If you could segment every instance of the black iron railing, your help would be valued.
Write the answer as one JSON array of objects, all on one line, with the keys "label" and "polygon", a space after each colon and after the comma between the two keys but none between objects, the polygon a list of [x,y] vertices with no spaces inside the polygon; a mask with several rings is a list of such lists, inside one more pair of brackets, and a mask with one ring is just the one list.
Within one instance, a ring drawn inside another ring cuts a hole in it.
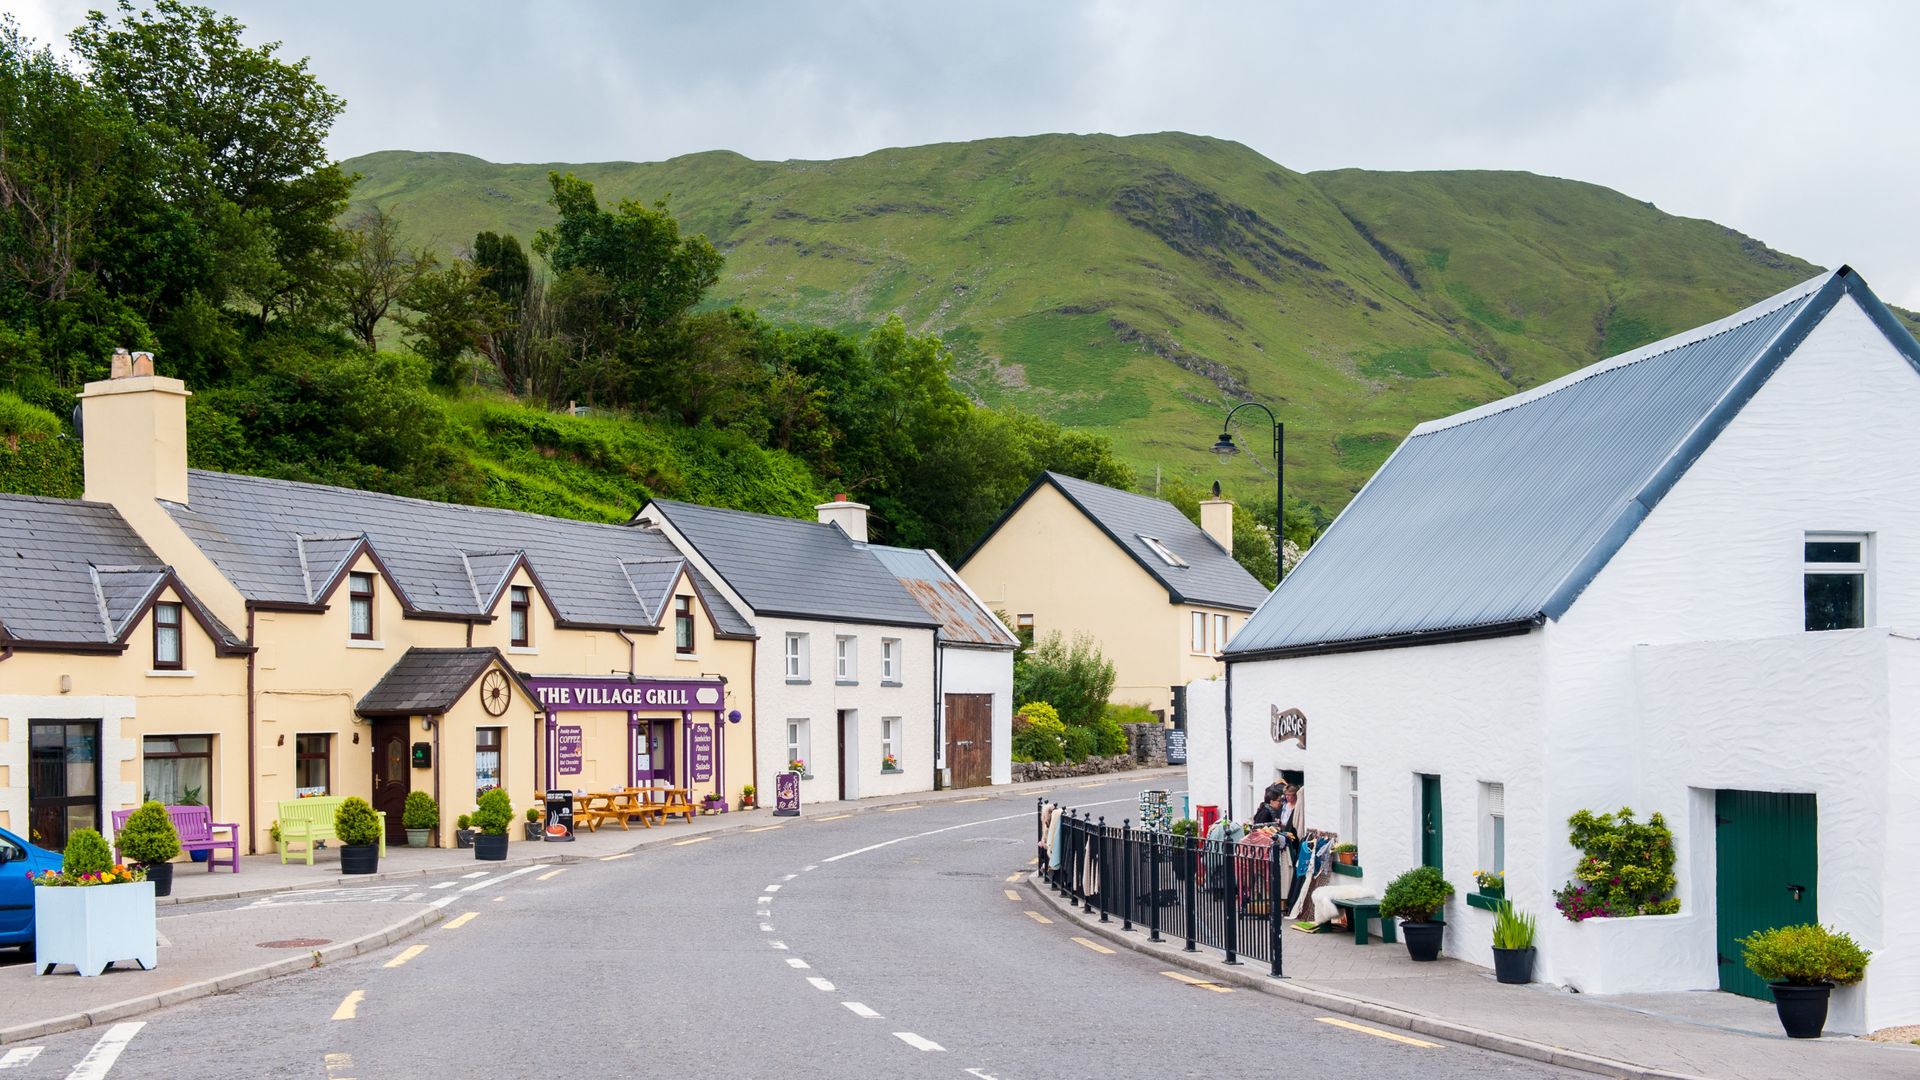
[{"label": "black iron railing", "polygon": [[1056,839],[1049,843],[1043,799],[1037,824],[1040,876],[1045,885],[1104,923],[1117,922],[1123,932],[1145,930],[1150,941],[1183,940],[1186,952],[1205,947],[1221,950],[1230,965],[1249,959],[1269,964],[1272,977],[1281,978],[1286,897],[1275,896],[1275,884],[1289,879],[1282,869],[1287,849],[1264,840],[1222,841],[1135,828],[1127,819],[1116,826],[1086,812],[1060,808]]}]

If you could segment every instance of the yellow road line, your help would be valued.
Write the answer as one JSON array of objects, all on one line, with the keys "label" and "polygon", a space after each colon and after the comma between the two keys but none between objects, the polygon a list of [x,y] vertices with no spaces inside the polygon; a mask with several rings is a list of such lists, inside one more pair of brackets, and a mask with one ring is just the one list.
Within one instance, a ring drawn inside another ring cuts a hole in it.
[{"label": "yellow road line", "polygon": [[537,876],[535,881],[546,881],[566,871],[568,867],[559,867]]},{"label": "yellow road line", "polygon": [[955,804],[973,803],[987,801],[990,797],[983,796],[958,800],[954,800]]},{"label": "yellow road line", "polygon": [[1008,876],[1005,880],[1008,882],[1019,882],[1025,875],[1021,873],[1016,873]]},{"label": "yellow road line", "polygon": [[335,1021],[351,1020],[356,1017],[358,1006],[365,996],[365,991],[357,989],[348,993],[332,1015],[331,1019]]},{"label": "yellow road line", "polygon": [[631,852],[626,852],[603,857],[598,861],[614,861],[631,857],[635,853]]},{"label": "yellow road line", "polygon": [[1032,866],[1038,865],[1038,856],[1027,859],[1027,865]]},{"label": "yellow road line", "polygon": [[782,828],[783,824],[771,824],[766,826],[751,828],[745,831],[751,833],[757,833]]},{"label": "yellow road line", "polygon": [[1007,889],[1003,891],[1006,898],[1011,901],[1016,901],[1019,899],[1019,895],[1015,890]]},{"label": "yellow road line", "polygon": [[1053,920],[1042,915],[1035,911],[1028,910],[1023,913],[1040,924],[1052,924]]},{"label": "yellow road line", "polygon": [[503,895],[497,895],[492,898],[493,902],[502,902],[507,898]]},{"label": "yellow road line", "polygon": [[1163,975],[1190,986],[1209,990],[1218,993],[1232,993],[1231,988],[1224,987],[1209,981],[1196,978],[1175,971],[1162,971]]},{"label": "yellow road line", "polygon": [[407,948],[383,966],[387,968],[396,968],[415,958],[426,950],[427,945],[415,945]]},{"label": "yellow road line", "polygon": [[913,804],[909,805],[885,807],[879,808],[884,812],[893,812],[918,809],[922,808],[922,804]]},{"label": "yellow road line", "polygon": [[443,925],[442,929],[450,930],[458,928],[465,925],[477,917],[477,912],[469,912],[461,914]]},{"label": "yellow road line", "polygon": [[1403,1035],[1333,1017],[1318,1017],[1318,1022],[1357,1032],[1363,1033],[1405,1044],[1425,1048],[1442,1048],[1440,1044]]},{"label": "yellow road line", "polygon": [[684,846],[710,840],[712,836],[699,836],[673,842],[673,846]]},{"label": "yellow road line", "polygon": [[839,814],[816,818],[814,820],[823,822],[843,819],[852,816],[849,814]]},{"label": "yellow road line", "polygon": [[1097,953],[1104,955],[1112,955],[1116,951],[1084,937],[1074,936],[1071,940]]}]

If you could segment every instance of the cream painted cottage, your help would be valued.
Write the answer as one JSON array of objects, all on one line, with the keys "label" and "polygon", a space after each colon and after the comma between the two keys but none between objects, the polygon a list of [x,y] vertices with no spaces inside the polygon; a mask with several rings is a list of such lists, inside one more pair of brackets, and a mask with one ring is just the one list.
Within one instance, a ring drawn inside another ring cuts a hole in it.
[{"label": "cream painted cottage", "polygon": [[[1920,927],[1909,914],[1920,885],[1920,640],[1920,345],[1850,269],[1838,269],[1717,322],[1607,360],[1525,393],[1416,428],[1227,648],[1227,679],[1193,685],[1190,783],[1196,799],[1249,816],[1256,790],[1285,771],[1305,780],[1308,823],[1358,843],[1362,883],[1376,889],[1413,864],[1438,865],[1459,891],[1446,913],[1448,951],[1487,964],[1491,914],[1472,902],[1475,869],[1504,870],[1508,898],[1540,916],[1540,974],[1590,993],[1717,988],[1761,997],[1766,987],[1744,970],[1734,939],[1764,926],[1817,921],[1849,932],[1875,954],[1864,984],[1836,992],[1830,1028],[1854,1032],[1920,1021]],[[1556,914],[1553,892],[1571,878],[1570,814],[1623,807],[1668,818],[1677,848],[1678,914],[1569,922]]]}]

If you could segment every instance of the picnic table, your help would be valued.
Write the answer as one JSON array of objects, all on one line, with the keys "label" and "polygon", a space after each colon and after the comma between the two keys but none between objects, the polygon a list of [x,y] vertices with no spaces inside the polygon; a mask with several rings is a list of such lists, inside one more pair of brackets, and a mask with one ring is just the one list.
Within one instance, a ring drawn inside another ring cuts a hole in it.
[{"label": "picnic table", "polygon": [[[693,821],[694,809],[687,787],[645,786],[598,792],[572,792],[575,824],[595,833],[602,823],[618,822],[624,830],[628,829],[630,820],[637,818],[644,827],[651,828],[657,820],[662,825],[668,816],[681,815],[689,822]],[[536,793],[536,798],[544,799],[544,793]]]},{"label": "picnic table", "polygon": [[683,787],[661,786],[644,786],[626,789],[637,797],[637,805],[644,807],[644,812],[658,815],[663,823],[666,817],[682,815],[689,824],[694,820],[695,807],[690,798],[689,788]]}]

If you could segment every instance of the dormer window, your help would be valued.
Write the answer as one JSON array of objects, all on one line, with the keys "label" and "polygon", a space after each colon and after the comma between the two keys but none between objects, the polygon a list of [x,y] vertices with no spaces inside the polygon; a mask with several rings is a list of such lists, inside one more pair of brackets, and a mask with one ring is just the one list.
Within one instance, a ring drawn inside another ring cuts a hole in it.
[{"label": "dormer window", "polygon": [[1177,568],[1187,568],[1189,564],[1167,548],[1160,539],[1142,534],[1137,534],[1140,540],[1155,554],[1169,566]]},{"label": "dormer window", "polygon": [[523,648],[530,647],[531,588],[526,586],[513,586],[510,590],[510,646]]},{"label": "dormer window", "polygon": [[181,670],[183,666],[182,637],[182,604],[175,602],[160,602],[153,605],[153,669],[158,670]]},{"label": "dormer window", "polygon": [[372,573],[354,572],[349,575],[350,633],[352,640],[374,640],[374,577]]}]

